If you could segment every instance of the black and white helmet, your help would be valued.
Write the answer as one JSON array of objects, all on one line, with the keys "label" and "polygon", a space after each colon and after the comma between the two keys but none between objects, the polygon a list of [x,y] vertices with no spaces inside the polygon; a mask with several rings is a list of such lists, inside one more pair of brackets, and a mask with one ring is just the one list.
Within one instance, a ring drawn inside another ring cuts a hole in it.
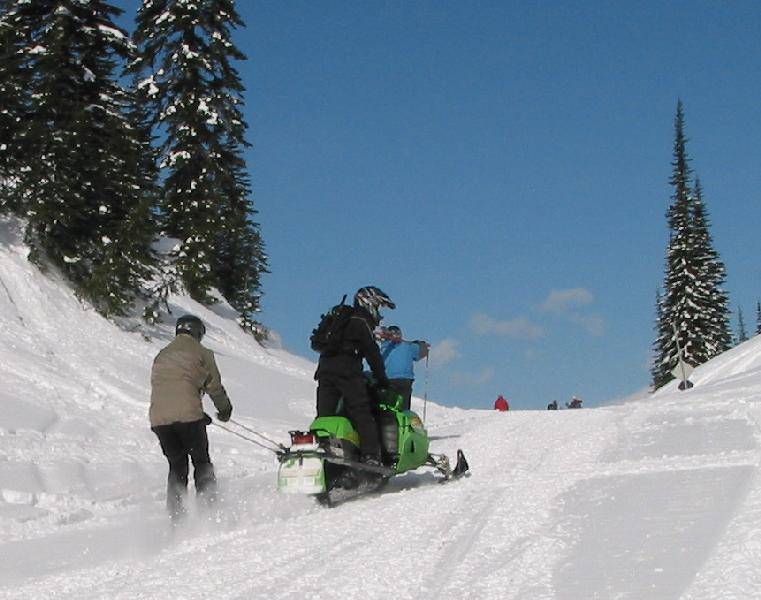
[{"label": "black and white helmet", "polygon": [[399,326],[395,325],[391,325],[386,328],[386,331],[390,338],[394,340],[401,340],[403,336],[402,330]]},{"label": "black and white helmet", "polygon": [[184,315],[177,319],[176,324],[176,335],[182,334],[186,334],[190,335],[200,342],[206,332],[206,328],[201,319],[194,315],[187,314],[189,315]]},{"label": "black and white helmet", "polygon": [[396,305],[382,290],[374,286],[367,286],[359,289],[355,295],[354,300],[354,306],[363,308],[368,311],[375,322],[375,325],[379,324],[382,318],[379,311],[383,307],[387,307],[391,309],[395,309]]}]

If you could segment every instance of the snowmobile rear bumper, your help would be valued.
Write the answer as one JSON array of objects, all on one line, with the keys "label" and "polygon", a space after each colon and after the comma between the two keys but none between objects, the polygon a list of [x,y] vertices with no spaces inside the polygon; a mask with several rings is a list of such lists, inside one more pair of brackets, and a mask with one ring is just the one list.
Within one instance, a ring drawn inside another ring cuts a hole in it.
[{"label": "snowmobile rear bumper", "polygon": [[318,494],[326,491],[325,471],[321,454],[315,451],[297,451],[284,453],[280,458],[280,464],[278,472],[278,490],[283,493],[302,494]]}]

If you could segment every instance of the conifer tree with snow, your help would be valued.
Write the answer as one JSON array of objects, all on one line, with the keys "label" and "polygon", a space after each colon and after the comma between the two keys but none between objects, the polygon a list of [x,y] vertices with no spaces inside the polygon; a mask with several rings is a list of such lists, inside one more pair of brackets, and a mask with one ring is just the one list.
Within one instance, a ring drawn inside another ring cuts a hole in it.
[{"label": "conifer tree with snow", "polygon": [[700,284],[708,293],[708,300],[701,308],[709,334],[705,339],[707,358],[711,358],[729,349],[732,345],[732,336],[730,320],[729,297],[723,288],[726,278],[726,268],[714,246],[710,230],[710,222],[707,208],[704,200],[700,180],[696,176],[694,190],[694,198],[692,214],[693,220],[695,251],[695,259],[701,273]]},{"label": "conifer tree with snow", "polygon": [[691,171],[686,146],[683,105],[679,100],[675,120],[675,136],[670,183],[673,187],[672,202],[666,214],[670,231],[664,282],[664,290],[658,318],[656,348],[660,349],[660,356],[656,357],[657,366],[653,369],[655,389],[673,378],[671,372],[678,362],[678,345],[682,350],[684,361],[696,367],[728,348],[731,343],[726,295],[721,289],[724,278],[724,267],[713,247],[699,182],[694,193],[691,184]]},{"label": "conifer tree with snow", "polygon": [[738,307],[738,325],[737,342],[738,344],[746,341],[749,339],[748,336],[741,307]]},{"label": "conifer tree with snow", "polygon": [[22,40],[27,27],[20,27],[21,23],[12,21],[12,0],[0,0],[0,212],[12,212],[17,208],[11,204],[11,197],[6,188],[12,187],[16,173],[24,166],[20,161],[22,153],[19,143],[19,133],[25,112],[25,104],[28,99],[25,82],[25,73],[22,69]]},{"label": "conifer tree with snow", "polygon": [[21,62],[15,66],[25,84],[26,100],[21,124],[12,141],[22,152],[23,168],[15,173],[14,206],[27,221],[26,240],[30,247],[30,259],[41,266],[54,263],[74,285],[77,292],[107,316],[125,314],[141,291],[141,283],[152,260],[150,244],[154,236],[150,202],[145,193],[152,183],[140,165],[145,148],[127,114],[132,100],[117,79],[132,47],[127,36],[113,22],[122,11],[104,0],[8,1],[3,20],[23,33],[18,40]]},{"label": "conifer tree with snow", "polygon": [[761,302],[757,302],[757,323],[756,334],[761,334]]},{"label": "conifer tree with snow", "polygon": [[263,331],[255,319],[260,299],[260,274],[267,271],[267,260],[255,215],[243,152],[248,145],[245,139],[246,125],[241,112],[243,85],[232,62],[246,58],[231,41],[232,30],[243,25],[232,0],[145,0],[139,10],[134,40],[139,49],[138,58],[130,67],[138,83],[139,101],[162,143],[160,149],[160,167],[163,180],[159,207],[165,234],[179,240],[175,264],[185,289],[196,300],[210,305],[217,301],[213,294],[215,288],[239,312],[241,325],[259,335]]},{"label": "conifer tree with snow", "polygon": [[[655,302],[656,312],[656,319],[655,323],[656,335],[656,339],[653,345],[653,358],[651,366],[651,373],[653,384],[653,388],[656,389],[669,381],[672,378],[662,360],[664,350],[663,346],[666,340],[673,334],[668,323],[662,318],[663,308],[663,299],[660,290],[656,290],[656,298]],[[662,330],[663,327],[669,327],[665,330]]]}]

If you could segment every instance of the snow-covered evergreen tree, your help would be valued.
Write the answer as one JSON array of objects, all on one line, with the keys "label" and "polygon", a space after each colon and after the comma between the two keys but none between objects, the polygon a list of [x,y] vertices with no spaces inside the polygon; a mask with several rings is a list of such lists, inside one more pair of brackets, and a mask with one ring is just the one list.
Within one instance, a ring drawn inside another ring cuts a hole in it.
[{"label": "snow-covered evergreen tree", "polygon": [[17,202],[28,221],[26,237],[31,249],[30,258],[42,266],[48,261],[57,265],[83,295],[105,314],[123,314],[134,301],[151,260],[150,246],[154,233],[147,190],[152,183],[140,163],[146,148],[127,115],[132,100],[118,81],[119,72],[130,55],[131,45],[127,36],[112,20],[123,11],[102,0],[40,0],[33,2],[14,0],[5,18],[27,33],[23,40],[21,70],[27,79],[28,103],[18,138],[26,158],[15,188]]},{"label": "snow-covered evergreen tree", "polygon": [[757,302],[757,323],[756,334],[761,334],[761,302]]},{"label": "snow-covered evergreen tree", "polygon": [[738,307],[738,323],[737,342],[738,344],[746,341],[749,339],[748,336],[741,307]]},{"label": "snow-covered evergreen tree", "polygon": [[709,230],[710,224],[707,208],[703,198],[702,187],[697,177],[695,183],[692,217],[693,221],[695,252],[695,260],[701,274],[699,284],[706,292],[709,299],[701,306],[702,324],[709,333],[704,340],[707,360],[732,347],[732,334],[730,324],[729,298],[723,287],[726,277],[726,269],[713,245],[713,240]]},{"label": "snow-covered evergreen tree", "polygon": [[166,235],[180,240],[176,264],[184,286],[194,299],[207,303],[215,303],[212,291],[215,287],[241,315],[241,324],[255,331],[259,330],[253,315],[259,310],[260,276],[267,266],[258,224],[253,220],[254,212],[243,156],[246,126],[241,111],[243,87],[232,62],[246,58],[231,41],[231,30],[243,25],[232,0],[144,0],[138,15],[135,41],[139,48],[139,57],[130,68],[137,77],[141,103],[162,142],[160,152],[163,187],[160,208]]},{"label": "snow-covered evergreen tree", "polygon": [[28,19],[19,18],[14,8],[16,3],[11,0],[0,0],[0,212],[19,212],[19,207],[14,203],[19,200],[12,192],[17,174],[24,166],[22,159],[25,154],[21,145],[20,131],[26,114],[29,97],[27,92],[28,72],[22,68],[24,55],[25,41],[29,33],[30,23]]},{"label": "snow-covered evergreen tree", "polygon": [[656,297],[655,301],[656,315],[655,325],[656,333],[656,339],[653,345],[653,358],[651,366],[651,373],[653,385],[653,389],[657,389],[669,381],[672,377],[662,359],[664,354],[664,347],[668,339],[673,336],[673,332],[667,322],[662,318],[663,308],[663,299],[660,290],[656,290]]},{"label": "snow-covered evergreen tree", "polygon": [[[674,377],[670,373],[678,361],[678,345],[681,346],[684,360],[694,366],[700,365],[720,351],[716,338],[717,323],[709,307],[717,298],[712,281],[716,279],[706,246],[707,226],[703,217],[703,229],[695,227],[695,197],[690,185],[691,173],[686,146],[687,139],[684,130],[684,114],[682,104],[679,100],[675,120],[675,136],[670,184],[674,187],[672,202],[667,212],[670,234],[661,311],[657,325],[658,339],[656,343],[661,349],[661,378],[653,383],[656,388]],[[702,215],[702,207],[697,213]]]}]

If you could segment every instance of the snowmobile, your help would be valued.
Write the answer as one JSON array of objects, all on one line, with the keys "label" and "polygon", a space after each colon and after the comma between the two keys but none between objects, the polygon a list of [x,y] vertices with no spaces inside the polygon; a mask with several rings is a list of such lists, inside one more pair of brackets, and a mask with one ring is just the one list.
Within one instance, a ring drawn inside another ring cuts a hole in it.
[{"label": "snowmobile", "polygon": [[285,493],[314,495],[319,503],[326,506],[332,506],[365,493],[380,490],[391,477],[423,467],[434,468],[442,477],[442,482],[461,477],[470,469],[462,451],[458,449],[456,465],[453,469],[447,456],[429,453],[429,437],[420,416],[410,410],[401,410],[402,396],[391,390],[374,392],[377,405],[376,419],[379,423],[382,452],[382,465],[372,465],[360,461],[359,435],[349,419],[344,416],[317,417],[306,431],[290,431],[291,446],[279,452],[278,491]]}]

